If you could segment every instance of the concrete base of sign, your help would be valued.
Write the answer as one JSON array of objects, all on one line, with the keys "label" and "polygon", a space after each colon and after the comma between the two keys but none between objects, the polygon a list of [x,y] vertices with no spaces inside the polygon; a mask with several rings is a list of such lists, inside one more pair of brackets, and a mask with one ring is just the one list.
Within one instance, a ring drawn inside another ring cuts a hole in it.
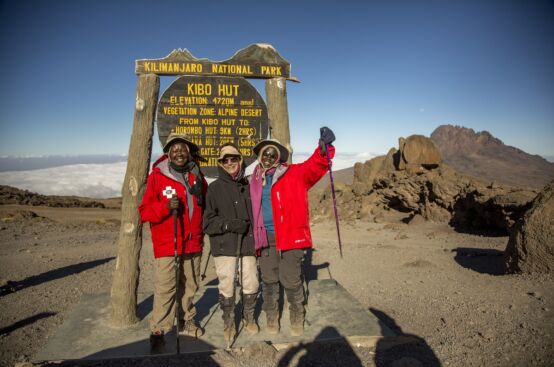
[{"label": "concrete base of sign", "polygon": [[[311,280],[307,291],[308,301],[304,336],[294,337],[290,335],[288,307],[283,307],[280,333],[276,335],[268,334],[265,330],[265,316],[261,311],[261,300],[259,301],[256,313],[261,330],[259,334],[251,335],[242,329],[231,348],[241,348],[256,342],[268,342],[279,350],[301,343],[340,340],[346,340],[353,346],[374,346],[380,340],[396,340],[395,334],[366,309],[340,285],[333,280]],[[153,295],[140,294],[138,311],[140,322],[128,328],[118,329],[110,326],[110,300],[108,294],[84,296],[80,302],[57,332],[48,343],[35,357],[35,361],[83,359],[106,359],[128,357],[137,357],[150,355],[148,316],[152,309]],[[186,336],[180,336],[181,354],[204,352],[228,347],[223,337],[223,323],[217,301],[218,297],[217,286],[207,286],[199,294],[197,300],[198,313],[197,318],[206,333],[198,339]],[[174,355],[176,348],[175,332],[165,335],[165,353]],[[241,308],[237,307],[237,325]]]}]

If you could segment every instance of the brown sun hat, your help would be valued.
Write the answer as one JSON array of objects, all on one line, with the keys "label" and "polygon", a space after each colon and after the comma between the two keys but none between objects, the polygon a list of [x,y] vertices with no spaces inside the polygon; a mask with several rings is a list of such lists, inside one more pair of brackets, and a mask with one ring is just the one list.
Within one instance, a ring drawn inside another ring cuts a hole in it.
[{"label": "brown sun hat", "polygon": [[181,134],[179,134],[172,132],[168,137],[165,144],[163,148],[163,152],[166,153],[168,152],[170,147],[176,142],[179,141],[184,142],[187,146],[190,154],[192,155],[199,151],[199,150],[198,146],[194,143],[192,141],[188,136]]},{"label": "brown sun hat", "polygon": [[243,158],[240,152],[234,144],[228,144],[223,146],[221,146],[219,154],[218,161],[220,164],[222,160],[227,157],[237,157],[240,159],[240,163],[242,163],[243,159]]}]

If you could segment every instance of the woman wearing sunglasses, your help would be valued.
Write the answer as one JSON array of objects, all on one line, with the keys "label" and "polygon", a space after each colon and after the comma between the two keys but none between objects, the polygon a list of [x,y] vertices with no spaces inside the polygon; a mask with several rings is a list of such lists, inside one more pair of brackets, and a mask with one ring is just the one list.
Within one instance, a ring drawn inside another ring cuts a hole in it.
[{"label": "woman wearing sunglasses", "polygon": [[236,333],[234,318],[235,296],[235,275],[237,271],[237,266],[240,262],[241,274],[243,313],[246,330],[252,334],[257,333],[259,329],[254,318],[254,310],[259,286],[253,236],[251,226],[252,213],[248,183],[244,175],[243,159],[237,147],[230,142],[221,146],[218,161],[218,179],[209,185],[206,197],[206,205],[203,224],[205,233],[209,235],[212,255],[213,255],[219,283],[219,303],[223,312],[224,330],[224,336],[228,344],[232,342]]},{"label": "woman wearing sunglasses", "polygon": [[249,174],[250,194],[252,199],[253,227],[256,248],[259,258],[263,288],[262,292],[263,304],[262,308],[266,315],[267,332],[274,334],[279,333],[279,312],[278,303],[280,295],[280,283],[283,287],[289,304],[289,312],[292,337],[303,335],[305,314],[301,267],[304,251],[312,247],[311,235],[309,225],[308,190],[324,176],[328,168],[327,148],[331,159],[334,155],[335,149],[331,144],[335,139],[334,133],[328,127],[321,127],[320,132],[319,146],[304,163],[287,165],[289,150],[275,139],[263,140],[252,149],[257,156],[253,173]]}]

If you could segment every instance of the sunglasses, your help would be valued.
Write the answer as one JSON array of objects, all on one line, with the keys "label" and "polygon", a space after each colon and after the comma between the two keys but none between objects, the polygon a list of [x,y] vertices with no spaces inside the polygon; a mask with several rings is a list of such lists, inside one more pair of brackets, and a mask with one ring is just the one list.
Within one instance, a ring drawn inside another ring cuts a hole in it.
[{"label": "sunglasses", "polygon": [[277,158],[277,153],[271,152],[267,152],[267,151],[262,154],[263,157],[271,158],[275,158],[273,159]]},{"label": "sunglasses", "polygon": [[241,160],[237,157],[228,157],[230,158],[225,158],[220,160],[221,163],[224,164],[230,164],[239,162]]}]

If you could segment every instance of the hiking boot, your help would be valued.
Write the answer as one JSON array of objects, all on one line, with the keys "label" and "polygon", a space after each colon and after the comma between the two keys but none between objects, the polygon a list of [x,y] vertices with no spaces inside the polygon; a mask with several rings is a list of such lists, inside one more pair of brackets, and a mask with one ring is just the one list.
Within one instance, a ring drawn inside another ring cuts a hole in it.
[{"label": "hiking boot", "polygon": [[249,334],[255,334],[259,332],[259,328],[256,322],[255,317],[255,308],[257,300],[257,293],[253,294],[243,295],[244,308],[243,308],[245,327]]},{"label": "hiking boot", "polygon": [[304,317],[305,319],[304,311],[304,307],[301,303],[300,305],[296,304],[297,305],[290,305],[289,310],[290,314],[290,318],[291,336],[301,336],[304,331]]},{"label": "hiking boot", "polygon": [[163,331],[158,331],[156,332],[152,332],[150,335],[150,348],[151,354],[158,354],[163,353],[164,348],[165,344],[164,335]]},{"label": "hiking boot", "polygon": [[305,311],[304,304],[304,295],[302,287],[294,289],[285,289],[289,305],[289,312],[291,331],[291,336],[300,336],[303,334],[304,330]]},{"label": "hiking boot", "polygon": [[223,313],[222,318],[224,322],[224,328],[223,332],[225,341],[229,344],[234,340],[236,333],[235,322],[234,317],[235,297],[226,298],[221,293],[219,296],[219,302]]},{"label": "hiking boot", "polygon": [[266,331],[270,334],[278,334],[279,332],[279,312],[277,311],[273,311],[267,312],[266,310]]},{"label": "hiking boot", "polygon": [[267,332],[271,334],[275,334],[279,333],[279,310],[278,306],[279,292],[279,283],[263,283],[263,294],[262,292],[263,301],[262,308],[266,315],[266,324]]},{"label": "hiking boot", "polygon": [[180,328],[179,333],[181,335],[189,336],[197,338],[203,335],[204,331],[200,326],[196,320],[192,319],[193,320],[186,320]]}]

